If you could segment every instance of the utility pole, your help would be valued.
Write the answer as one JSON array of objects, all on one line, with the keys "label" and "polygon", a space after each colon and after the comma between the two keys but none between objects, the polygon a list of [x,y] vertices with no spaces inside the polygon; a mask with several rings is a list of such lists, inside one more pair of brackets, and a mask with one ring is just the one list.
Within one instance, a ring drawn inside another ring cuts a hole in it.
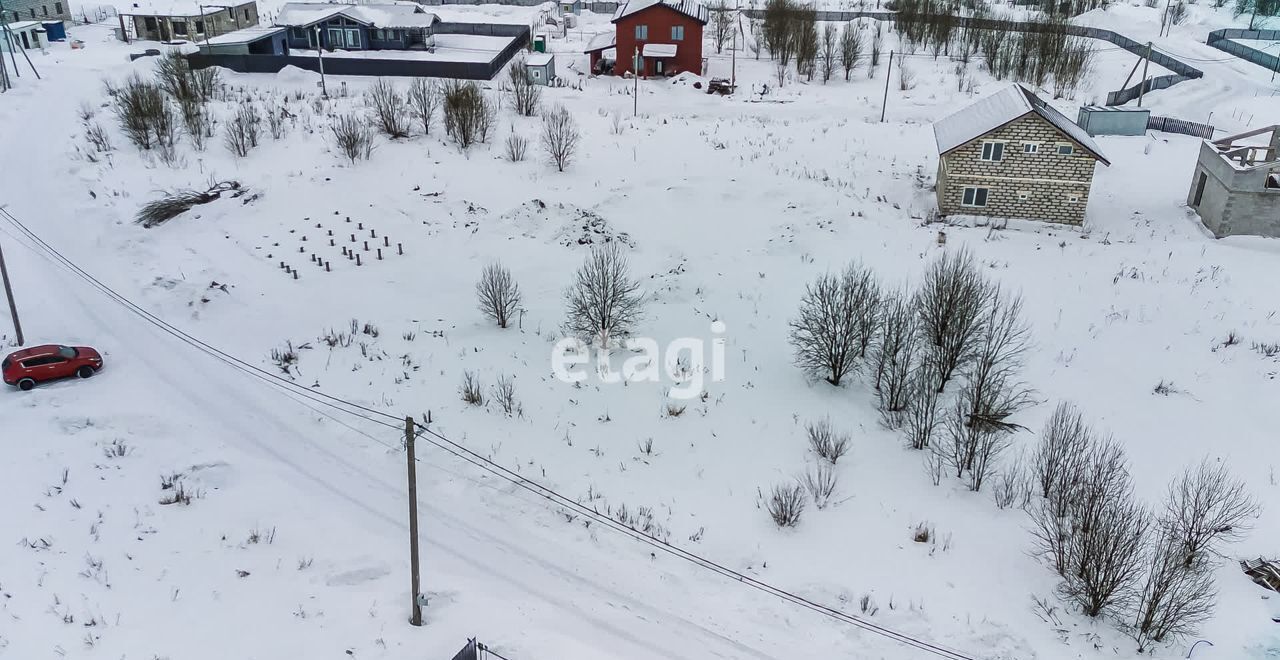
[{"label": "utility pole", "polygon": [[640,56],[640,46],[635,46],[635,54],[633,58],[633,75],[634,81],[633,104],[633,117],[638,115],[638,91],[639,69],[641,61]]},{"label": "utility pole", "polygon": [[317,55],[322,93],[322,98],[328,98],[325,81],[322,55],[323,49],[323,45],[321,41],[322,34],[320,26],[316,26],[315,29]]},{"label": "utility pole", "polygon": [[425,599],[420,599],[420,579],[417,498],[415,443],[414,419],[406,415],[405,425],[409,503],[409,528],[410,538],[412,614],[410,621],[412,626],[422,626],[422,605]]},{"label": "utility pole", "polygon": [[1142,80],[1140,83],[1138,103],[1138,107],[1142,107],[1145,91],[1147,84],[1148,67],[1152,52],[1152,43],[1149,40],[1146,58],[1144,59],[1143,66],[1143,73]]},{"label": "utility pole", "polygon": [[[205,13],[205,5],[197,5],[200,13],[200,22],[203,27],[203,31],[205,38],[205,43],[207,50],[209,47],[209,42],[210,22],[207,15]],[[208,53],[212,54],[211,48]]]},{"label": "utility pole", "polygon": [[891,50],[886,70],[886,80],[884,94],[884,98],[882,104],[882,111],[881,122],[883,123],[885,120],[887,105],[887,99],[889,90],[894,52]]},{"label": "utility pole", "polygon": [[736,87],[736,57],[738,33],[740,25],[740,3],[735,2],[735,20],[733,23],[733,38],[731,54],[731,90]]},{"label": "utility pole", "polygon": [[13,294],[4,259],[2,250],[0,250],[0,280],[2,280],[5,290],[9,308],[15,331],[18,346],[24,346],[24,338],[19,319]]},{"label": "utility pole", "polygon": [[[13,37],[13,33],[8,26],[8,21],[3,20],[5,9],[3,0],[0,0],[0,31],[3,31],[3,36],[7,41],[9,51],[13,62],[14,71],[15,77],[20,77],[20,73],[18,70],[18,65],[14,51],[19,49],[18,41]],[[26,48],[22,48],[22,52],[26,61],[38,79],[42,78],[34,66],[26,52]]]}]

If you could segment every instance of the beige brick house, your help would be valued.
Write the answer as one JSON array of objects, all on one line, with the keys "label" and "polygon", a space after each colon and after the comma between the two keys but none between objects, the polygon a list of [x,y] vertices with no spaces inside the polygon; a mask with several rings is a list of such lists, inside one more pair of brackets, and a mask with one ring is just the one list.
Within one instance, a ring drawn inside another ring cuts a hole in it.
[{"label": "beige brick house", "polygon": [[1096,162],[1110,164],[1087,133],[1024,86],[1015,84],[933,124],[939,153],[936,193],[939,212],[943,215],[973,215],[1008,218],[1024,218],[1079,225],[1083,222]]}]

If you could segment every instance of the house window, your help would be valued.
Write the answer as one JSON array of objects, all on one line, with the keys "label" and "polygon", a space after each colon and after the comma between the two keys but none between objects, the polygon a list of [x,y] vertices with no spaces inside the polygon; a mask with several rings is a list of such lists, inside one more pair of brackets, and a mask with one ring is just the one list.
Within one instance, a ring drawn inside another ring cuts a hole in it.
[{"label": "house window", "polygon": [[157,23],[156,18],[152,17],[144,17],[144,28],[149,31],[157,30]]},{"label": "house window", "polygon": [[1033,154],[1038,153],[1038,149],[1039,145],[1036,143],[1023,143],[1023,152],[1026,154]]},{"label": "house window", "polygon": [[388,39],[393,41],[401,39],[400,30],[387,30],[386,33]]},{"label": "house window", "polygon": [[43,17],[44,16],[48,16],[48,10],[47,5],[42,5],[41,9]]},{"label": "house window", "polygon": [[986,207],[989,189],[980,187],[964,187],[962,205],[972,207]]},{"label": "house window", "polygon": [[1021,201],[1027,201],[1030,199],[1031,195],[1030,191],[1018,191],[1018,199]]},{"label": "house window", "polygon": [[1001,161],[1003,157],[1004,143],[1000,142],[987,142],[982,144],[982,154],[981,159],[984,161]]},{"label": "house window", "polygon": [[180,34],[184,35],[187,34],[187,25],[185,21],[172,21],[172,30],[175,35]]},{"label": "house window", "polygon": [[671,39],[674,41],[682,41],[684,38],[684,26],[671,26]]},{"label": "house window", "polygon": [[243,10],[244,15],[244,19],[246,22],[250,20],[250,10],[247,8]]},{"label": "house window", "polygon": [[63,13],[62,5],[60,2],[56,2],[55,5],[55,12],[59,15]]},{"label": "house window", "polygon": [[290,37],[294,39],[299,40],[306,38],[306,32],[305,28],[295,27],[290,28]]},{"label": "house window", "polygon": [[1068,202],[1073,203],[1078,203],[1080,200],[1080,196],[1077,194],[1070,194],[1067,198]]},{"label": "house window", "polygon": [[1059,145],[1056,152],[1060,155],[1071,155],[1074,153],[1074,149],[1073,145],[1067,144],[1063,145]]},{"label": "house window", "polygon": [[637,25],[635,28],[635,39],[640,40],[647,40],[648,36],[648,25]]},{"label": "house window", "polygon": [[379,29],[374,32],[374,39],[380,41],[386,39],[386,35],[384,30]]},{"label": "house window", "polygon": [[29,9],[30,18],[33,19],[36,17],[35,11],[34,7]]}]

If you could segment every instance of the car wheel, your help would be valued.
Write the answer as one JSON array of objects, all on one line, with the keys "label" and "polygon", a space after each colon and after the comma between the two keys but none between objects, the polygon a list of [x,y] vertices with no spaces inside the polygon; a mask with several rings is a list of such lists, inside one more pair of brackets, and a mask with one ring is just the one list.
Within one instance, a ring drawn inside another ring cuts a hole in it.
[{"label": "car wheel", "polygon": [[18,388],[23,391],[28,391],[33,389],[36,384],[34,380],[30,378],[24,378],[19,380],[17,384]]},{"label": "car wheel", "polygon": [[92,367],[88,366],[83,366],[78,369],[77,374],[80,378],[85,379],[89,378],[94,375],[94,371]]}]

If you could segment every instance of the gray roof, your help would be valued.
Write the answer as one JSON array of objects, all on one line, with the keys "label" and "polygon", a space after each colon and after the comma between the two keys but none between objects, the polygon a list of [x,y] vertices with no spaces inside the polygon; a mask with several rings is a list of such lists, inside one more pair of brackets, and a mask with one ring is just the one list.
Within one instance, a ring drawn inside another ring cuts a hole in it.
[{"label": "gray roof", "polygon": [[379,28],[398,28],[427,27],[440,20],[435,15],[427,12],[420,5],[413,3],[365,4],[360,5],[311,2],[290,2],[283,5],[275,21],[277,26],[300,27],[307,27],[340,15],[359,23]]},{"label": "gray roof", "polygon": [[1087,132],[1021,84],[1014,84],[934,123],[935,138],[941,155],[947,153],[958,147],[1031,113],[1038,115],[1106,165],[1110,164],[1096,143]]},{"label": "gray roof", "polygon": [[287,29],[283,27],[261,26],[253,26],[248,28],[233,31],[209,38],[201,42],[197,45],[219,45],[250,44],[283,32]]},{"label": "gray roof", "polygon": [[664,5],[669,8],[705,24],[709,22],[709,13],[706,7],[692,0],[631,0],[618,5],[611,22],[616,22],[623,18],[655,6]]}]

